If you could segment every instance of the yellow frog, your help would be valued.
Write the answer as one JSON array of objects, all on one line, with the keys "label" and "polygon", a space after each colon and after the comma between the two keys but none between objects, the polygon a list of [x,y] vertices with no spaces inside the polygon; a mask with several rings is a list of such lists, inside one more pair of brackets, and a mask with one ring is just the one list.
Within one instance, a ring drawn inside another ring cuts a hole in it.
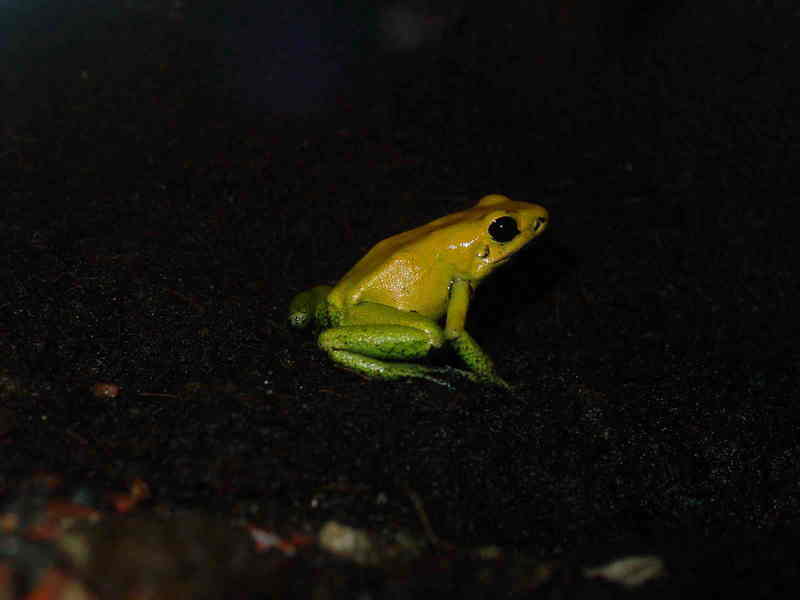
[{"label": "yellow frog", "polygon": [[[440,375],[456,373],[474,380],[509,388],[508,384],[495,373],[492,361],[464,328],[471,296],[476,286],[497,267],[545,230],[548,220],[547,209],[535,204],[515,201],[501,195],[488,195],[472,208],[445,216],[425,225],[388,238],[377,244],[334,286],[318,286],[297,295],[290,304],[289,321],[293,327],[304,327],[313,321],[322,330],[317,342],[337,364],[368,377],[386,379],[421,378],[450,386]],[[423,358],[431,349],[441,347],[448,342],[469,370],[428,366],[407,361]],[[437,323],[445,316],[444,329]]]}]

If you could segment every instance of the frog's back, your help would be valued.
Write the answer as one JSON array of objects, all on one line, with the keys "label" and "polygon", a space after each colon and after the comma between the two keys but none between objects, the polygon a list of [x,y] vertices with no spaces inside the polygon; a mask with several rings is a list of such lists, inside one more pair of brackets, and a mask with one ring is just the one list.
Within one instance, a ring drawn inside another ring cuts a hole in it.
[{"label": "frog's back", "polygon": [[451,282],[456,278],[470,281],[473,287],[527,243],[542,232],[547,219],[547,211],[538,205],[513,201],[502,195],[490,195],[483,198],[472,208],[447,215],[420,227],[391,237],[375,245],[340,281],[328,297],[328,303],[341,310],[361,302],[374,302],[405,311],[414,311],[431,318],[439,318],[445,311]]},{"label": "frog's back", "polygon": [[431,243],[443,221],[451,219],[453,214],[431,223],[386,239],[377,244],[342,277],[329,296],[329,301],[340,307],[356,304],[360,302],[374,302],[394,307],[402,310],[415,311],[432,318],[439,318],[445,309],[447,290],[451,277],[448,269],[443,269],[436,256],[436,243]]}]

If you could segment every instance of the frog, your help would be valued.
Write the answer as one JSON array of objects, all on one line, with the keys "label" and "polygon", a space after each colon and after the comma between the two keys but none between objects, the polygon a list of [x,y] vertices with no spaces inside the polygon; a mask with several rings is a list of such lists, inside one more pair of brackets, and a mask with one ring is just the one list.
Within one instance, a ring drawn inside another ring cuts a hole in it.
[{"label": "frog", "polygon": [[[371,379],[394,380],[417,379],[427,380],[451,388],[451,373],[473,381],[511,390],[511,385],[498,375],[492,360],[465,328],[468,310],[477,286],[547,228],[549,212],[540,205],[511,199],[502,194],[489,194],[470,208],[441,217],[427,224],[392,236],[376,244],[334,285],[319,285],[296,295],[289,305],[289,324],[295,328],[306,328],[312,323],[318,332],[317,343],[337,365]],[[430,352],[450,346],[466,368],[420,364]]]}]

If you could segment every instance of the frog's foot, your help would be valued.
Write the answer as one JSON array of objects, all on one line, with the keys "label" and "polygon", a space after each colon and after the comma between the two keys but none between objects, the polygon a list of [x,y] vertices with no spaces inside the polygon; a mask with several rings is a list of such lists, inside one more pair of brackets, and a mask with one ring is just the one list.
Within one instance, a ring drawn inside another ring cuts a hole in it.
[{"label": "frog's foot", "polygon": [[331,351],[329,354],[334,361],[346,369],[372,379],[392,380],[421,379],[435,383],[452,391],[456,387],[448,380],[458,377],[466,379],[472,382],[496,386],[511,391],[512,387],[502,379],[497,377],[488,378],[469,371],[449,366],[433,367],[410,363],[385,361],[346,351]]},{"label": "frog's foot", "polygon": [[458,335],[450,339],[450,343],[455,351],[470,369],[470,371],[466,371],[472,380],[481,383],[498,387],[510,391],[513,389],[511,385],[497,375],[494,369],[493,363],[489,357],[466,331],[461,331]]},{"label": "frog's foot", "polygon": [[441,372],[445,373],[454,374],[468,379],[473,382],[485,385],[498,387],[511,392],[514,388],[507,382],[493,372],[487,373],[478,373],[453,367],[443,367]]},{"label": "frog's foot", "polygon": [[453,385],[442,376],[457,374],[473,379],[475,374],[450,367],[430,367],[413,363],[385,361],[346,351],[338,350],[333,350],[328,353],[335,362],[347,369],[372,379],[395,380],[400,380],[412,378],[427,380],[452,390]]},{"label": "frog's foot", "polygon": [[316,318],[318,318],[318,314],[324,307],[326,297],[332,288],[329,286],[317,286],[295,296],[290,304],[289,311],[289,323],[292,327],[299,328],[303,328],[307,326]]},{"label": "frog's foot", "polygon": [[512,391],[514,390],[513,386],[506,381],[500,377],[493,373],[489,375],[478,376],[477,381],[488,385],[492,385],[503,389],[507,391]]},{"label": "frog's foot", "polygon": [[452,375],[465,378],[472,382],[484,385],[497,387],[510,392],[514,391],[514,387],[503,379],[494,373],[485,374],[481,374],[466,370],[448,366],[442,367],[429,368],[431,372],[443,375]]}]

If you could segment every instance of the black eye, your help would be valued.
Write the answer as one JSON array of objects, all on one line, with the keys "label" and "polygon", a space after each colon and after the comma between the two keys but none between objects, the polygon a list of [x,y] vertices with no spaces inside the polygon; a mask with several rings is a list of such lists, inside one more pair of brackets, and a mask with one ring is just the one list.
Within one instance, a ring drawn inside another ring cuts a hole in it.
[{"label": "black eye", "polygon": [[512,240],[520,233],[515,220],[509,216],[503,216],[493,221],[488,228],[489,235],[497,242],[507,242]]}]

